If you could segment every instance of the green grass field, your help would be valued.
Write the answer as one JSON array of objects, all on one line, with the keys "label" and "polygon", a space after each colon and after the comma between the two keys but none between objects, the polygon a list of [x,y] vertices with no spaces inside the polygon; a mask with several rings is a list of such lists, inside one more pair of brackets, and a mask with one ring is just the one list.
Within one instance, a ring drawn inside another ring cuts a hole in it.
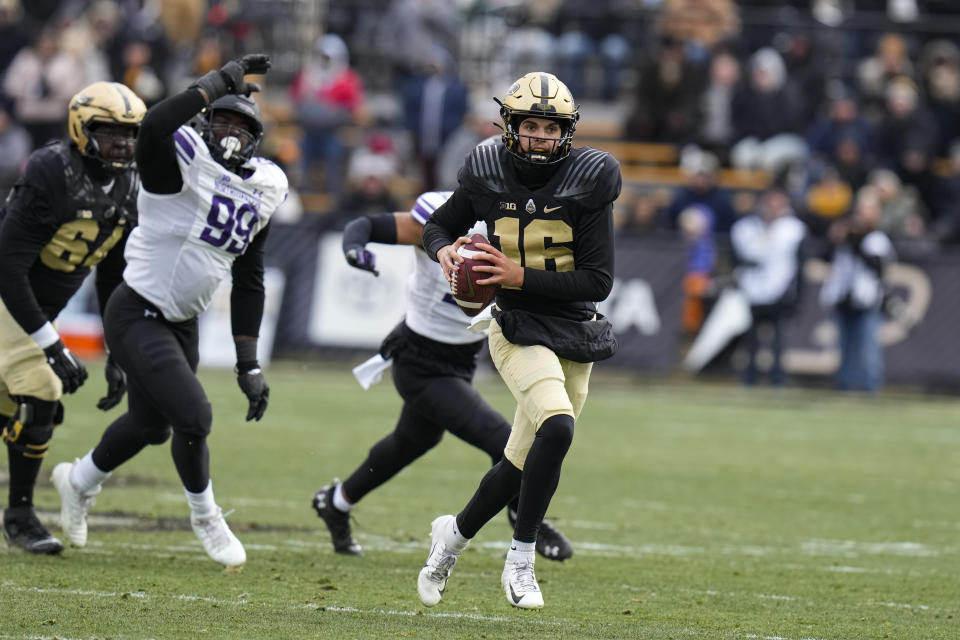
[{"label": "green grass field", "polygon": [[[606,377],[598,371],[549,516],[573,539],[577,553],[564,564],[538,559],[537,569],[547,606],[540,612],[511,609],[498,584],[509,531],[504,515],[489,523],[461,558],[441,605],[427,610],[417,599],[415,581],[428,549],[429,521],[462,507],[489,463],[482,454],[451,438],[358,505],[354,529],[367,557],[334,555],[326,530],[309,505],[312,492],[335,476],[344,477],[365,457],[368,447],[392,427],[400,401],[387,381],[365,392],[352,380],[348,368],[276,364],[267,374],[273,390],[270,408],[261,423],[244,423],[245,401],[230,372],[202,372],[216,414],[211,447],[215,494],[249,553],[242,572],[226,572],[207,559],[189,527],[185,501],[165,445],[145,451],[110,478],[91,513],[89,544],[51,558],[0,552],[0,638],[560,638],[835,640],[870,639],[928,640],[960,638],[960,431],[956,400],[888,393],[877,398],[798,390],[773,391],[713,385],[664,385]],[[94,363],[87,386],[66,401],[68,420],[56,433],[36,497],[42,518],[53,528],[59,501],[48,479],[52,465],[88,451],[119,409],[105,415],[93,407],[104,388],[101,369]],[[513,402],[497,378],[487,376],[478,387],[495,406],[512,416]]]}]

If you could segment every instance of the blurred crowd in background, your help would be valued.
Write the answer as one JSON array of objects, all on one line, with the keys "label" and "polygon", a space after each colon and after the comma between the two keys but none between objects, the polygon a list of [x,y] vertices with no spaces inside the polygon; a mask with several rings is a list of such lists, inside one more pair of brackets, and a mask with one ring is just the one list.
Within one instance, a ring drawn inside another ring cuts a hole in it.
[{"label": "blurred crowd in background", "polygon": [[[693,303],[716,292],[715,275],[752,264],[730,241],[733,225],[755,215],[766,221],[787,217],[803,223],[797,251],[829,257],[858,224],[860,237],[876,229],[891,239],[900,257],[950,250],[960,237],[960,3],[939,0],[225,0],[0,0],[0,190],[6,194],[33,148],[64,134],[68,99],[83,86],[100,79],[124,82],[150,105],[239,54],[258,51],[271,53],[274,65],[259,96],[269,131],[260,151],[286,168],[294,190],[279,222],[310,221],[335,231],[357,215],[404,209],[424,190],[454,188],[463,157],[480,141],[499,132],[495,97],[524,72],[543,69],[559,75],[582,106],[576,142],[610,150],[624,165],[624,189],[615,214],[621,235],[672,234],[687,239],[690,249],[686,287]],[[684,314],[684,327],[691,335],[702,324],[705,308],[694,303]]]},{"label": "blurred crowd in background", "polygon": [[265,151],[282,161],[308,199],[305,210],[343,220],[357,214],[406,206],[421,190],[455,186],[458,163],[475,142],[496,133],[497,110],[492,100],[513,78],[533,68],[554,71],[584,106],[580,143],[622,140],[673,146],[678,172],[659,185],[655,177],[628,178],[618,220],[625,229],[678,228],[679,214],[691,201],[708,207],[710,231],[724,233],[755,201],[736,197],[738,182],[722,180],[722,169],[761,172],[788,190],[792,205],[814,235],[823,236],[831,221],[868,202],[881,207],[880,227],[895,238],[926,239],[935,245],[960,242],[960,48],[957,43],[960,9],[955,3],[914,0],[799,0],[772,2],[720,0],[349,0],[305,1],[291,0],[0,0],[0,132],[0,187],[5,192],[31,149],[63,133],[68,98],[87,83],[106,79],[126,83],[150,105],[235,55],[261,49],[274,53],[275,68],[260,99],[275,127]]}]

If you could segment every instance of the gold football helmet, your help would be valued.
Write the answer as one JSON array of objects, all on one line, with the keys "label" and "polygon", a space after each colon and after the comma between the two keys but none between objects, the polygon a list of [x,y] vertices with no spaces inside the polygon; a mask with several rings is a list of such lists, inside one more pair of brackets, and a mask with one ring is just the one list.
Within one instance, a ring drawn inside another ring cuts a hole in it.
[{"label": "gold football helmet", "polygon": [[[555,75],[544,72],[530,72],[513,83],[502,100],[493,98],[500,106],[500,115],[503,122],[503,143],[510,153],[523,161],[538,164],[554,164],[566,158],[571,151],[573,136],[579,117],[579,110],[569,89]],[[529,117],[543,118],[556,121],[561,126],[562,134],[555,148],[549,155],[524,153],[520,145],[518,130],[520,122]]]},{"label": "gold football helmet", "polygon": [[[117,173],[129,169],[133,162],[133,142],[147,109],[144,103],[131,89],[120,83],[100,81],[89,85],[73,96],[68,106],[68,134],[83,155],[99,160],[108,172]],[[96,129],[103,125],[118,125],[132,128],[131,134],[126,136],[97,134]],[[113,149],[108,158],[103,156],[102,146],[108,139]]]}]

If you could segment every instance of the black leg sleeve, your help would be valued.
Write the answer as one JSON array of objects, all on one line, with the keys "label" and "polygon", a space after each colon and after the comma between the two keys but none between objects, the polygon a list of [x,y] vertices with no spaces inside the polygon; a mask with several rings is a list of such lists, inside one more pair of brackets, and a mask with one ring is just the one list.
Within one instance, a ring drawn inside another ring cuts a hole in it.
[{"label": "black leg sleeve", "polygon": [[389,480],[401,470],[435,446],[441,440],[442,430],[420,431],[420,437],[411,437],[417,424],[425,421],[406,403],[402,410],[396,429],[373,446],[365,460],[343,483],[343,490],[348,500],[354,504],[358,502],[366,495]]},{"label": "black leg sleeve", "polygon": [[93,461],[98,468],[104,471],[112,471],[136,455],[147,445],[163,444],[169,437],[171,429],[163,416],[153,409],[136,381],[130,377],[127,396],[128,412],[118,418],[108,426],[92,453]]},{"label": "black leg sleeve", "polygon": [[210,478],[209,451],[205,437],[187,433],[175,431],[171,443],[171,454],[183,486],[192,493],[200,493],[208,486]]},{"label": "black leg sleeve", "polygon": [[535,542],[540,525],[558,485],[563,460],[572,442],[574,427],[574,420],[572,416],[562,414],[549,417],[540,427],[525,461],[521,486],[518,514],[514,537],[518,542]]},{"label": "black leg sleeve", "polygon": [[478,488],[464,509],[457,516],[457,527],[465,537],[472,538],[483,526],[506,506],[520,492],[522,472],[506,459],[502,459],[489,470],[482,479]]}]

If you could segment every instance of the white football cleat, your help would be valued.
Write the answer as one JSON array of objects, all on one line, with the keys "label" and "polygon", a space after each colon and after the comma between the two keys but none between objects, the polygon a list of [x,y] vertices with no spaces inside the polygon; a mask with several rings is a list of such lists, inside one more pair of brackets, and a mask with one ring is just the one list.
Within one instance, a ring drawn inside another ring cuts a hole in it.
[{"label": "white football cleat", "polygon": [[70,476],[74,463],[64,462],[56,465],[51,474],[52,481],[59,493],[61,499],[60,522],[62,529],[72,544],[78,547],[82,547],[86,544],[88,531],[87,520],[88,509],[94,502],[94,496],[100,492],[102,487],[98,485],[92,490],[86,493],[82,493],[76,489],[70,480]]},{"label": "white football cleat", "polygon": [[245,550],[242,544],[233,533],[227,524],[221,509],[217,507],[215,512],[209,516],[199,517],[191,513],[190,520],[193,530],[211,559],[227,567],[237,567],[243,565],[246,560]]},{"label": "white football cleat", "polygon": [[534,564],[532,559],[515,561],[508,557],[501,577],[501,581],[508,602],[515,607],[529,609],[538,609],[544,606],[543,597],[534,573]]},{"label": "white football cleat", "polygon": [[462,549],[458,550],[448,544],[447,535],[452,534],[456,516],[450,515],[437,517],[432,523],[431,535],[432,545],[425,564],[418,575],[418,595],[425,606],[434,606],[439,603],[444,593],[447,581]]}]

